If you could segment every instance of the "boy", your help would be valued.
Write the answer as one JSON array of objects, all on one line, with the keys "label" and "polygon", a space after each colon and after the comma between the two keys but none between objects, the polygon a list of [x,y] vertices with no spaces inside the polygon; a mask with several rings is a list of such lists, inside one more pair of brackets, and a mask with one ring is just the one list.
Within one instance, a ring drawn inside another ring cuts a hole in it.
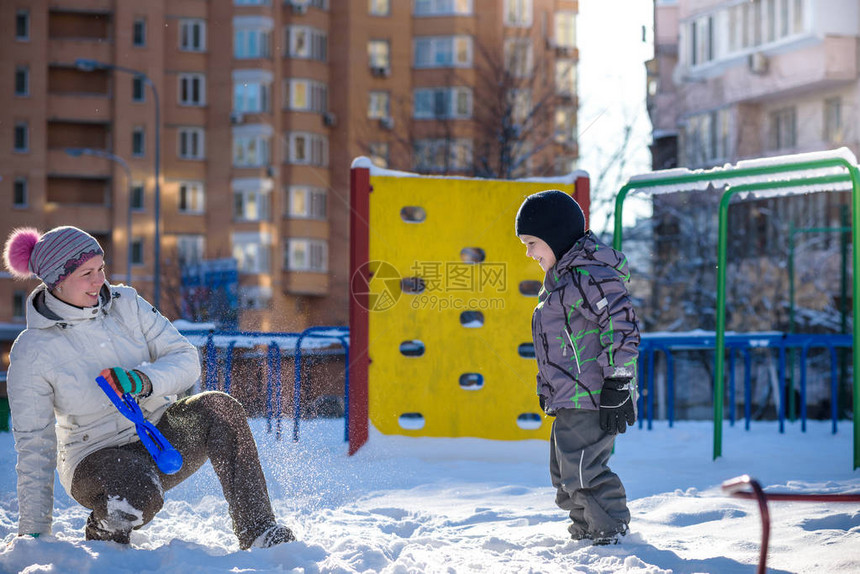
[{"label": "boy", "polygon": [[537,389],[541,407],[547,415],[555,417],[550,438],[550,470],[553,486],[557,488],[556,505],[569,512],[572,523],[568,529],[574,540],[592,540],[595,545],[615,543],[627,532],[630,517],[624,488],[618,476],[607,466],[616,435],[635,422],[635,378],[639,339],[637,319],[625,283],[629,278],[626,257],[602,243],[591,231],[585,232],[583,211],[572,197],[558,190],[548,190],[527,197],[516,215],[516,234],[546,274],[532,321],[532,332],[538,366]]}]

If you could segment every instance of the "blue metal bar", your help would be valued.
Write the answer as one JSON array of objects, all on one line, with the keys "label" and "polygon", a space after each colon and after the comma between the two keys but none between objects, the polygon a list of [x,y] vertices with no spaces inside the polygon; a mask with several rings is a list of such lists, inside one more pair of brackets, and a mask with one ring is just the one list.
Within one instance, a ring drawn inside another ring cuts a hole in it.
[{"label": "blue metal bar", "polygon": [[649,347],[647,354],[648,370],[648,414],[647,418],[648,422],[647,429],[652,431],[653,423],[655,392],[654,377],[654,371],[655,355],[653,347]]},{"label": "blue metal bar", "polygon": [[779,361],[778,364],[778,387],[779,391],[778,406],[779,434],[785,433],[786,401],[785,370],[785,362],[786,358],[785,353],[785,345],[780,345],[778,352]]},{"label": "blue metal bar", "polygon": [[729,412],[730,426],[734,426],[736,416],[735,409],[736,402],[735,389],[736,376],[735,371],[735,348],[728,348],[729,358],[729,406],[730,404]]},{"label": "blue metal bar", "polygon": [[669,427],[672,428],[674,423],[674,400],[675,396],[674,379],[674,365],[672,351],[666,347],[662,347],[662,350],[666,359],[667,383],[668,407],[668,415]]},{"label": "blue metal bar", "polygon": [[281,363],[281,350],[276,342],[271,342],[269,349],[271,357],[270,364],[270,368],[273,372],[274,379],[276,383],[275,386],[276,394],[275,398],[276,412],[276,439],[280,440],[281,436],[282,422],[282,411],[281,406],[282,402]]},{"label": "blue metal bar", "polygon": [[274,369],[273,360],[273,348],[277,348],[277,344],[271,343],[268,348],[267,353],[267,393],[266,410],[267,430],[270,434],[272,431],[273,405],[274,380],[273,373]]},{"label": "blue metal bar", "polygon": [[800,383],[801,403],[800,407],[801,413],[801,428],[802,432],[806,432],[807,413],[806,408],[807,375],[806,362],[809,347],[808,343],[801,348],[800,367],[801,371],[800,378]]},{"label": "blue metal bar", "polygon": [[832,434],[837,434],[838,405],[838,370],[837,366],[838,360],[838,354],[835,348],[831,346],[830,348],[831,354],[831,407],[832,429]]},{"label": "blue metal bar", "polygon": [[745,412],[745,430],[749,431],[751,420],[752,388],[751,381],[751,354],[749,349],[744,348],[740,350],[744,353],[744,382],[745,404],[744,410]]},{"label": "blue metal bar", "polygon": [[213,332],[210,331],[207,339],[206,348],[206,356],[207,360],[206,365],[206,376],[204,384],[204,390],[215,390],[217,387],[217,351],[214,342]]},{"label": "blue metal bar", "polygon": [[231,341],[228,346],[226,351],[225,368],[225,391],[228,395],[231,393],[232,383],[232,369],[235,341]]},{"label": "blue metal bar", "polygon": [[[639,386],[639,390],[637,400],[638,425],[640,430],[643,428],[644,424],[643,418],[644,406],[644,388],[647,388],[647,382],[644,374],[645,372],[645,361],[639,360],[637,364]],[[644,349],[640,345],[640,355],[643,355]]]}]

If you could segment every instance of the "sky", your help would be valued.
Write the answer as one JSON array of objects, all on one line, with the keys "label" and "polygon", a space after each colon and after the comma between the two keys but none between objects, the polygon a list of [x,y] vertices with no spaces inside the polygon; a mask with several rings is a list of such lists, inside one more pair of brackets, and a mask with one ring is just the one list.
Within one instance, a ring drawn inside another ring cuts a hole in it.
[{"label": "sky", "polygon": [[[651,171],[651,155],[648,147],[651,142],[651,127],[645,106],[646,82],[645,62],[653,56],[653,2],[649,0],[580,0],[577,28],[577,41],[579,48],[578,86],[580,102],[578,116],[580,160],[577,167],[590,173],[592,188],[592,208],[591,227],[600,232],[611,228],[615,194],[630,176]],[[625,225],[631,224],[639,216],[648,215],[647,206],[632,198],[625,210]],[[623,162],[616,162],[611,158],[623,149]],[[630,128],[629,139],[624,133]],[[601,206],[601,200],[610,202]]]},{"label": "sky", "polygon": [[[642,574],[694,573],[747,574],[755,571],[759,553],[761,528],[756,503],[724,495],[720,483],[748,472],[770,492],[860,494],[860,471],[852,471],[851,423],[843,422],[834,436],[828,422],[812,422],[805,433],[794,423],[781,435],[775,422],[754,422],[750,430],[724,425],[723,457],[712,461],[713,424],[707,421],[655,422],[653,430],[633,428],[619,438],[610,465],[625,483],[631,515],[630,532],[619,545],[598,547],[568,538],[566,513],[556,507],[548,470],[548,443],[542,440],[496,441],[482,439],[385,436],[372,429],[368,443],[350,458],[343,440],[343,419],[304,421],[299,443],[267,433],[264,419],[251,420],[276,515],[297,534],[298,541],[268,549],[239,550],[214,471],[209,463],[182,485],[167,492],[165,506],[151,523],[132,533],[130,548],[110,542],[85,542],[82,535],[88,511],[70,499],[56,483],[53,537],[16,537],[17,519],[13,441],[9,432],[0,435],[0,573],[151,574],[256,573],[557,573],[574,574],[619,573]],[[772,532],[768,565],[770,573],[855,573],[860,571],[860,506],[846,503],[771,502]]]}]

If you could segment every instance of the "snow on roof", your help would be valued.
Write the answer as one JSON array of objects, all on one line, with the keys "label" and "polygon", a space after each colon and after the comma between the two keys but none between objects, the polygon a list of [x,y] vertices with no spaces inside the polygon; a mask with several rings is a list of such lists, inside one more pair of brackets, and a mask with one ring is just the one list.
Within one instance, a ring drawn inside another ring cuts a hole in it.
[{"label": "snow on roof", "polygon": [[[256,332],[252,333],[234,332],[221,332],[215,331],[211,337],[216,348],[228,348],[232,342],[234,348],[250,349],[260,346],[267,346],[273,343],[282,351],[294,352],[301,333],[272,333]],[[326,329],[307,334],[303,337],[301,346],[302,350],[320,350],[335,346],[342,346],[340,338],[343,337],[349,345],[349,334],[335,329]],[[179,330],[194,346],[203,347],[208,343],[210,331],[196,328],[189,330]],[[343,349],[334,349],[341,353]],[[200,324],[192,324],[196,327]]]},{"label": "snow on roof", "polygon": [[[378,167],[367,156],[359,156],[353,160],[351,168],[365,168],[370,170],[371,176],[376,176],[406,178],[432,178],[450,180],[450,179],[465,180],[490,181],[503,181],[484,178],[443,175],[427,175]],[[583,170],[575,170],[562,176],[548,177],[538,177],[519,179],[514,181],[523,182],[531,182],[553,184],[574,184],[577,179],[583,177],[588,178],[589,176],[587,172]]]},{"label": "snow on roof", "polygon": [[[734,187],[747,184],[797,180],[798,185],[771,191],[741,194],[745,197],[751,197],[802,194],[820,191],[851,190],[851,181],[835,183],[810,185],[803,182],[809,178],[846,174],[844,168],[840,166],[821,168],[810,168],[799,171],[786,171],[782,173],[768,173],[740,175],[736,172],[752,169],[786,167],[838,158],[846,161],[852,165],[857,165],[857,159],[848,148],[843,147],[838,149],[739,161],[736,165],[729,164],[707,170],[691,170],[684,168],[654,171],[633,176],[628,180],[631,192],[651,195],[705,190],[711,185],[718,188],[728,185]],[[700,176],[696,181],[671,181],[690,178]],[[668,182],[652,185],[648,183],[664,179]]]}]

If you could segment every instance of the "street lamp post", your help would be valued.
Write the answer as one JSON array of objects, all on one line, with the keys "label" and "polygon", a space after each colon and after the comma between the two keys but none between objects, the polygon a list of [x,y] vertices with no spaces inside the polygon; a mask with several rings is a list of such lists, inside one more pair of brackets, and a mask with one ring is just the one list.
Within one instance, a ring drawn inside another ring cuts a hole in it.
[{"label": "street lamp post", "polygon": [[124,159],[114,154],[104,150],[87,148],[66,148],[65,153],[73,157],[79,157],[83,155],[98,157],[110,160],[118,164],[124,169],[126,176],[126,183],[128,198],[127,221],[127,275],[126,280],[128,285],[132,285],[132,254],[133,250],[132,235],[132,180],[130,167]]},{"label": "street lamp post", "polygon": [[95,60],[79,58],[75,60],[75,67],[83,71],[106,70],[112,70],[128,73],[143,80],[152,90],[155,109],[155,152],[154,164],[155,186],[154,213],[155,225],[154,244],[154,292],[153,303],[156,308],[160,308],[160,168],[160,109],[158,93],[155,85],[147,75],[140,71]]}]

